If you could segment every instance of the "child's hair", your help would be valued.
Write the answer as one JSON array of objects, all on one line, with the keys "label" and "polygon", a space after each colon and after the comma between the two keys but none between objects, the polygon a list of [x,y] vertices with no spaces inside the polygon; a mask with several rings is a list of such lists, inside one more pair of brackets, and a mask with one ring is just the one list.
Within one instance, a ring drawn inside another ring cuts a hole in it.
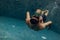
[{"label": "child's hair", "polygon": [[31,24],[38,24],[39,21],[35,19],[30,19]]}]

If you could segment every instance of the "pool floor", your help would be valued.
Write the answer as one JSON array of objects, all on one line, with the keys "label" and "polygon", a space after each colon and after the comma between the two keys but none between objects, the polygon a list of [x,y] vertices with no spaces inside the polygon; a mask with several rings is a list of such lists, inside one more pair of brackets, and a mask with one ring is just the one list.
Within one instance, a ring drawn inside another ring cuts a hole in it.
[{"label": "pool floor", "polygon": [[25,21],[15,19],[6,17],[0,17],[0,40],[60,40],[60,34],[54,32],[50,30],[44,29],[45,30],[35,31],[31,29],[26,25]]}]

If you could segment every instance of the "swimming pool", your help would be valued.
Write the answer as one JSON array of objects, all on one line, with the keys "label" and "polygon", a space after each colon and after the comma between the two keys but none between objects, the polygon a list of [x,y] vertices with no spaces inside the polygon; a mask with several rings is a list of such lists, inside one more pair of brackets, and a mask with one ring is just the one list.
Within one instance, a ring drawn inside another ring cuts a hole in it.
[{"label": "swimming pool", "polygon": [[0,40],[60,40],[60,34],[57,33],[50,30],[45,29],[40,31],[35,31],[29,28],[25,23],[25,21],[15,19],[6,17],[0,17]]},{"label": "swimming pool", "polygon": [[[30,0],[0,0],[0,40],[60,40],[60,0],[32,0],[34,1]],[[33,15],[33,14],[37,8],[39,8],[43,10],[48,9],[49,11],[49,13],[47,21],[50,20],[54,23],[50,26],[51,28],[49,30],[47,29],[36,31],[33,30],[28,27],[25,22],[25,17],[26,11],[30,11],[30,14]]]}]

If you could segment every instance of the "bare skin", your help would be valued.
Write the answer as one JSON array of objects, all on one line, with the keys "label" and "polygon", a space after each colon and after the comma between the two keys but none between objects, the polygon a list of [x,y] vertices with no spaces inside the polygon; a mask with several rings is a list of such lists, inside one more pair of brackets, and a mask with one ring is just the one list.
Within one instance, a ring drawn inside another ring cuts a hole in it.
[{"label": "bare skin", "polygon": [[27,12],[26,17],[26,23],[29,24],[30,22],[30,14],[31,13]]},{"label": "bare skin", "polygon": [[[43,17],[41,17],[38,19],[42,21],[37,24],[37,25],[40,29],[44,29],[44,28],[52,23],[52,21],[49,21],[44,23],[43,21]],[[32,25],[30,22],[30,14],[31,13],[27,12],[26,17],[26,23],[30,25],[31,27]],[[48,14],[48,10],[46,10],[41,12],[43,13],[42,14],[44,14],[45,11],[45,13],[46,17]],[[41,11],[39,8],[36,12],[40,13]]]},{"label": "bare skin", "polygon": [[[39,20],[42,20],[42,22],[38,22],[40,23],[38,24],[40,28],[41,29],[42,29],[51,24],[52,22],[53,21],[49,21],[45,23],[44,24],[43,19],[41,16]],[[43,13],[42,14],[44,14],[44,12],[46,12],[45,15],[48,16],[48,12],[50,11],[46,10],[41,12]]]}]

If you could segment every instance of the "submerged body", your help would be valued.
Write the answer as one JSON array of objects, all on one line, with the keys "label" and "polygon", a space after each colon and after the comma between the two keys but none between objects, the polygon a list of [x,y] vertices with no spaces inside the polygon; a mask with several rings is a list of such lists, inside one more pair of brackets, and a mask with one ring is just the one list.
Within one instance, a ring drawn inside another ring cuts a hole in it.
[{"label": "submerged body", "polygon": [[31,13],[27,12],[26,17],[26,23],[30,26],[28,27],[35,28],[42,29],[46,28],[46,26],[50,25],[52,22],[51,21],[45,22],[46,20],[46,18],[48,14],[48,10],[42,11],[39,9],[37,9],[36,12],[32,17],[33,18],[30,18],[30,14]]}]

